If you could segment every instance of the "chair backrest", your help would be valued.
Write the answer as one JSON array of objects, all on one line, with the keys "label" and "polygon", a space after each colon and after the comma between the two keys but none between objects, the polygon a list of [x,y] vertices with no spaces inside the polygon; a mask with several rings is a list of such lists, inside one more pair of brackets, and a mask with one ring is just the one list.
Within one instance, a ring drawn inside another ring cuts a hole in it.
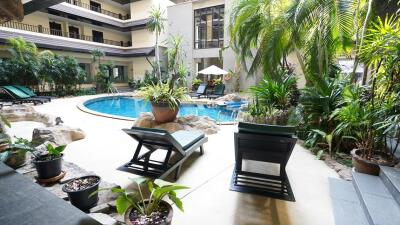
[{"label": "chair backrest", "polygon": [[172,137],[168,131],[162,129],[148,128],[137,127],[133,127],[130,129],[124,129],[122,130],[138,141],[141,141],[145,143],[153,143],[157,145],[173,146],[180,154],[184,155],[186,154],[184,150],[182,145]]},{"label": "chair backrest", "polygon": [[198,94],[203,94],[204,95],[206,91],[207,87],[207,85],[205,84],[200,84],[196,92]]},{"label": "chair backrest", "polygon": [[8,92],[15,97],[20,98],[18,99],[22,99],[29,98],[30,96],[18,89],[12,86],[2,86],[3,90],[4,89]]},{"label": "chair backrest", "polygon": [[224,84],[220,84],[215,86],[214,94],[219,95],[223,95],[224,93],[225,86]]},{"label": "chair backrest", "polygon": [[269,125],[265,124],[255,124],[251,123],[239,122],[238,127],[239,133],[245,133],[264,134],[273,136],[292,137],[295,135],[296,128],[292,126]]},{"label": "chair backrest", "polygon": [[30,89],[24,86],[18,85],[12,85],[15,87],[25,93],[31,97],[36,97],[37,95]]}]

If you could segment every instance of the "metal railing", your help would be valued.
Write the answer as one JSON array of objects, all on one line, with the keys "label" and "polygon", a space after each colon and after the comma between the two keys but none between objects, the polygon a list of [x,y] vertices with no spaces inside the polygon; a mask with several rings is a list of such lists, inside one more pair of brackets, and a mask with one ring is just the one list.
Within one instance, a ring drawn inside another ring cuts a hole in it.
[{"label": "metal railing", "polygon": [[84,3],[78,0],[66,0],[67,3],[74,5],[100,13],[106,15],[119,19],[123,20],[127,20],[130,19],[130,14],[122,15],[124,14],[112,12],[108,10],[102,9],[101,7],[97,7],[89,4]]},{"label": "metal railing", "polygon": [[0,26],[16,29],[21,30],[33,32],[46,34],[58,36],[65,37],[87,41],[96,42],[110,45],[117,46],[128,47],[132,46],[130,41],[125,42],[123,41],[118,41],[101,38],[94,38],[91,36],[79,34],[75,32],[65,32],[61,30],[55,29],[49,29],[51,28],[41,26],[41,25],[37,26],[11,21],[8,22],[2,23],[1,22]]}]

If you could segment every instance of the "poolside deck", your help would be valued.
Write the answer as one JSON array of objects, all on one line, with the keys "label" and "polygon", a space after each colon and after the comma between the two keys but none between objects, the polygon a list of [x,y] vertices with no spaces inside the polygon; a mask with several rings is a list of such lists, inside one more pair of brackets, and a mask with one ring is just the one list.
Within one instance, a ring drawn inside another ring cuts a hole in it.
[{"label": "poolside deck", "polygon": [[[185,212],[181,213],[175,208],[173,225],[200,225],[209,224],[213,225],[246,224],[293,224],[328,225],[335,224],[329,191],[329,178],[338,178],[338,175],[323,162],[318,160],[307,150],[297,144],[287,167],[288,174],[297,202],[289,202],[253,195],[245,194],[229,191],[230,180],[234,163],[233,133],[236,128],[232,125],[222,125],[219,134],[209,135],[209,141],[205,146],[205,154],[201,157],[196,153],[185,163],[178,182],[192,188],[180,193],[183,198]],[[133,122],[96,116],[83,112],[76,107],[78,103],[93,97],[85,96],[71,98],[55,99],[50,103],[34,107],[38,111],[62,117],[65,125],[82,128],[86,133],[87,137],[68,146],[65,152],[65,160],[73,162],[85,169],[94,172],[99,175],[106,181],[125,186],[129,184],[128,178],[136,176],[115,169],[131,158],[137,143],[120,129],[130,127]],[[18,135],[29,135],[36,123],[14,124],[12,132]],[[257,165],[254,169],[260,169],[264,165]]]}]

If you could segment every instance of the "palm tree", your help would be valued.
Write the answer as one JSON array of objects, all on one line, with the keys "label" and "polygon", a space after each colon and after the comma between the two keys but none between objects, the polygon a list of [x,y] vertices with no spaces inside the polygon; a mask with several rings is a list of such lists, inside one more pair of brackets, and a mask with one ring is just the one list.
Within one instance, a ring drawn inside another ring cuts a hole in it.
[{"label": "palm tree", "polygon": [[251,76],[260,66],[264,73],[271,74],[272,78],[277,75],[278,67],[287,67],[286,57],[291,53],[295,53],[308,84],[317,84],[326,76],[332,73],[334,56],[348,52],[352,43],[354,20],[353,14],[357,3],[353,0],[289,0],[285,1],[277,0],[239,0],[233,8],[230,20],[230,30],[231,40],[235,51],[240,55],[242,62],[251,58],[251,65],[248,71]]},{"label": "palm tree", "polygon": [[155,32],[156,38],[155,49],[157,68],[158,72],[160,81],[161,83],[161,68],[160,63],[159,48],[158,44],[159,40],[159,36],[164,29],[164,21],[167,20],[163,17],[164,13],[165,12],[161,10],[159,5],[158,9],[153,7],[150,11],[149,22],[148,20],[147,26],[148,30],[152,32]]}]

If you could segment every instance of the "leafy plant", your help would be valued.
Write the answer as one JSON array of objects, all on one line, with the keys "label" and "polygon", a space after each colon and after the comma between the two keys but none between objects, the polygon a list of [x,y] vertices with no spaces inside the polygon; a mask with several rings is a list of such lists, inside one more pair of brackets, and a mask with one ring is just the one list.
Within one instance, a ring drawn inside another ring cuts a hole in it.
[{"label": "leafy plant", "polygon": [[217,78],[213,80],[213,84],[216,85],[220,85],[224,82],[222,82],[222,78]]},{"label": "leafy plant", "polygon": [[177,108],[179,105],[181,101],[186,99],[187,89],[186,87],[182,87],[176,88],[172,91],[169,86],[168,84],[158,83],[157,84],[145,86],[140,89],[140,94],[145,100],[158,103],[166,103],[168,104],[170,108]]},{"label": "leafy plant", "polygon": [[63,151],[65,150],[66,146],[67,145],[63,145],[55,147],[53,145],[49,144],[45,147],[47,147],[48,154],[53,157],[60,157]]},{"label": "leafy plant", "polygon": [[159,80],[161,83],[162,77],[161,72],[159,46],[159,37],[161,33],[164,29],[164,23],[166,20],[166,18],[164,18],[164,11],[161,10],[160,7],[156,8],[152,7],[149,14],[149,20],[147,23],[147,27],[149,31],[154,32],[156,36],[155,51],[157,67],[157,72],[159,76]]},{"label": "leafy plant", "polygon": [[202,80],[197,78],[196,78],[192,80],[192,85],[200,85],[202,82]]},{"label": "leafy plant", "polygon": [[[153,181],[142,178],[137,178],[135,179],[131,179],[138,187],[138,191],[132,192],[128,192],[127,190],[120,188],[112,188],[111,191],[118,194],[116,201],[116,207],[119,214],[123,214],[131,207],[137,210],[140,214],[144,216],[148,216],[159,209],[160,203],[163,198],[167,197],[183,212],[183,205],[181,199],[177,196],[176,191],[179,190],[188,189],[188,187],[173,183],[168,182],[158,179]],[[146,185],[150,195],[148,198],[145,198],[141,187],[142,183]],[[97,192],[91,193],[93,194]]]}]

